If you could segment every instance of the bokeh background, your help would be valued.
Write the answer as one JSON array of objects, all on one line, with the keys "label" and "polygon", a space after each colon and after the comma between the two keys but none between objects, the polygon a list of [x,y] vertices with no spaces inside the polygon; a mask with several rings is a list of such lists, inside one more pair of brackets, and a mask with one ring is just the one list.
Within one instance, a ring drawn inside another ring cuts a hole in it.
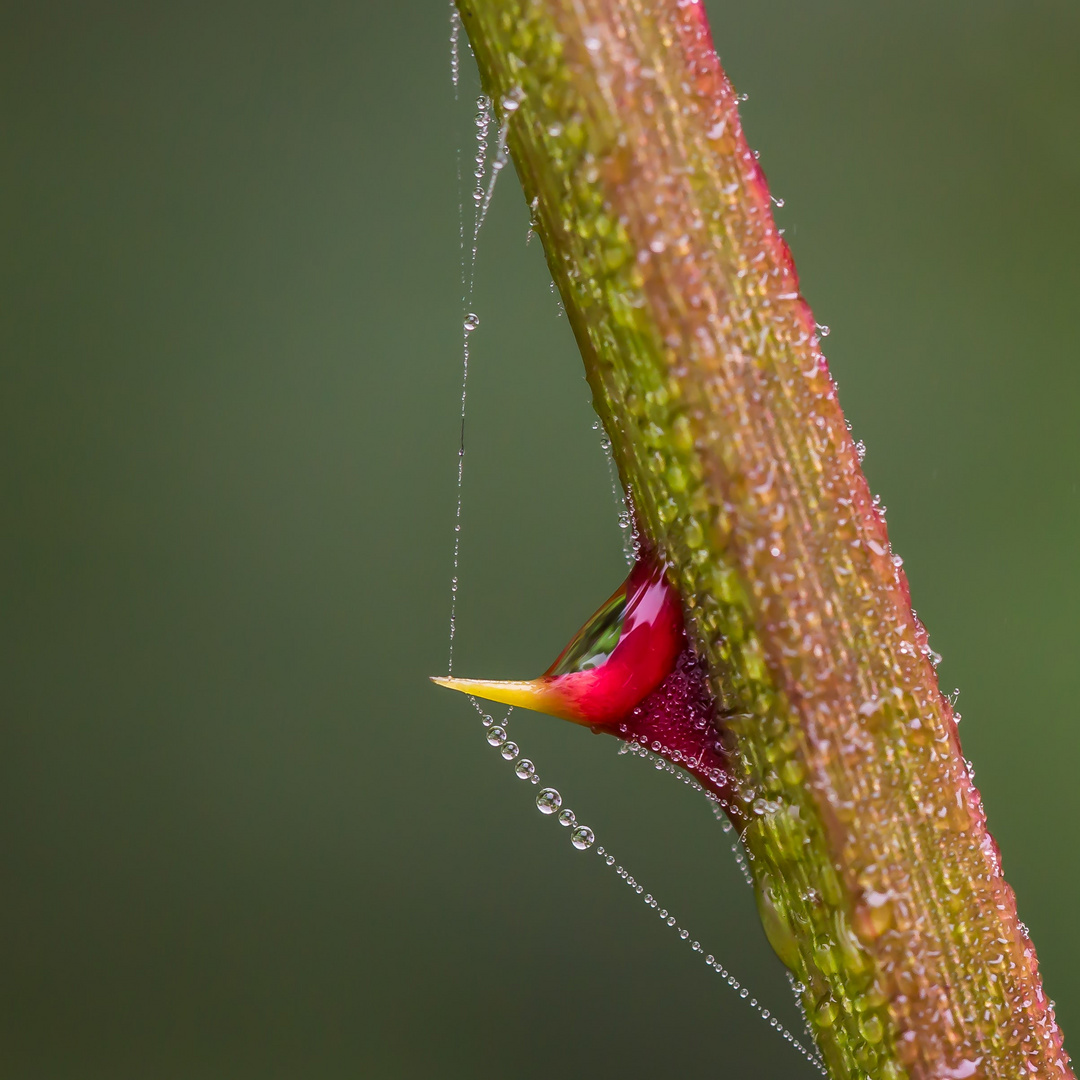
[{"label": "bokeh background", "polygon": [[[591,855],[578,854],[486,741],[468,703],[425,682],[446,665],[462,315],[455,152],[471,153],[472,83],[451,94],[446,3],[225,1],[152,4],[5,2],[0,20],[0,1073],[17,1078],[809,1076],[813,1073]],[[760,150],[815,315],[833,328],[826,351],[936,649],[946,690],[961,687],[962,735],[1066,1033],[1080,1039],[1080,929],[1076,920],[1080,805],[1078,297],[1080,293],[1080,7],[1071,1],[756,2],[709,4],[720,55],[740,92],[749,141]],[[624,573],[615,509],[580,364],[511,170],[505,171],[481,238],[476,291],[456,670],[499,678],[539,672]],[[699,797],[581,729],[521,714],[512,731],[582,821],[744,981],[794,1023],[791,1000],[720,829]]]}]

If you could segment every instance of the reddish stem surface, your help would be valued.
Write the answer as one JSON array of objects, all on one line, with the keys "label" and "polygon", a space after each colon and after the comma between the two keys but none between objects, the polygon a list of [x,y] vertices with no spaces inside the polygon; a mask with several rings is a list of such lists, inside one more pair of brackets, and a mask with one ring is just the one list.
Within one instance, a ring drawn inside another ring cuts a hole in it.
[{"label": "reddish stem surface", "polygon": [[691,0],[458,0],[486,90],[492,96],[585,362],[594,398],[649,545],[672,565],[692,647],[706,668],[713,696],[728,719],[735,779],[762,917],[777,952],[801,982],[809,1014],[832,1076],[962,1080],[967,1077],[1072,1077],[1059,1032],[959,745],[953,711],[939,689],[925,632],[912,610],[908,585],[860,466],[787,246],[775,227],[765,178],[743,136],[734,93],[717,59],[702,6]]}]

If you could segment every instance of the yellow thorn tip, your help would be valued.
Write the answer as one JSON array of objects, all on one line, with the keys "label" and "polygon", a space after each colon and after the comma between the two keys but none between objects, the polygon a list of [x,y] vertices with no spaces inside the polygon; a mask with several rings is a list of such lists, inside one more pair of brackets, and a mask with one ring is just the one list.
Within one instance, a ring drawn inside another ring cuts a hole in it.
[{"label": "yellow thorn tip", "polygon": [[527,709],[548,714],[577,723],[585,723],[563,691],[544,678],[528,681],[493,681],[455,678],[451,677],[431,677],[431,681],[438,685],[493,702]]},{"label": "yellow thorn tip", "polygon": [[432,677],[431,681],[441,686],[498,703],[547,712],[550,694],[547,688],[534,681],[492,681],[443,677]]}]

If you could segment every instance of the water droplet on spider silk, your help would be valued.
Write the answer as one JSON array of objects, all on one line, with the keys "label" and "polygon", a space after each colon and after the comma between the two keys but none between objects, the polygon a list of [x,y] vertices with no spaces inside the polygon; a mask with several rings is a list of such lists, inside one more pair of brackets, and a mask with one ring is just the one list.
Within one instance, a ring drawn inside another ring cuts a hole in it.
[{"label": "water droplet on spider silk", "polygon": [[570,827],[576,824],[576,815],[571,809],[564,809],[559,814],[557,819],[560,825],[566,827]]},{"label": "water droplet on spider silk", "polygon": [[595,840],[593,830],[586,826],[577,826],[571,834],[571,841],[574,847],[579,850],[586,850],[592,846]]},{"label": "water droplet on spider silk", "polygon": [[536,797],[536,804],[541,813],[548,815],[554,814],[562,806],[562,798],[560,793],[554,788],[543,788]]},{"label": "water droplet on spider silk", "polygon": [[535,774],[535,767],[533,762],[528,759],[522,759],[515,765],[515,773],[521,780],[527,780]]},{"label": "water droplet on spider silk", "polygon": [[455,6],[451,3],[450,12],[451,25],[450,38],[451,60],[451,76],[455,94],[455,100],[457,100],[457,89],[459,84],[460,68],[460,61],[459,42],[462,25],[460,16]]},{"label": "water droplet on spider silk", "polygon": [[507,736],[506,732],[501,726],[494,726],[488,731],[486,736],[489,744],[495,747],[500,747],[506,742]]},{"label": "water droplet on spider silk", "polygon": [[478,328],[480,321],[478,316],[474,313],[468,313],[465,318],[463,324],[464,330],[469,333]]},{"label": "water droplet on spider silk", "polygon": [[517,757],[520,751],[516,743],[509,741],[503,745],[500,752],[502,757],[508,761],[512,760]]},{"label": "water droplet on spider silk", "polygon": [[816,327],[819,333],[822,338],[828,337],[831,332],[830,326],[823,324],[816,324]]}]

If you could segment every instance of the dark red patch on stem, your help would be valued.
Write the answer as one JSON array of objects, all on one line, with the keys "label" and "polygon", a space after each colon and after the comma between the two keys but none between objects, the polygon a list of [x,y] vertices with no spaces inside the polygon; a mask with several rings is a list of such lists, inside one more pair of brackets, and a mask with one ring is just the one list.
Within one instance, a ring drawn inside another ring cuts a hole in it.
[{"label": "dark red patch on stem", "polygon": [[594,729],[643,746],[694,775],[707,790],[716,796],[728,814],[738,818],[738,812],[731,799],[731,776],[726,767],[718,713],[708,684],[706,666],[685,643],[670,674],[623,719],[614,725],[596,725]]},{"label": "dark red patch on stem", "polygon": [[635,564],[620,592],[626,595],[625,619],[619,643],[605,662],[588,671],[548,676],[597,733],[610,734],[648,749],[691,773],[732,813],[730,776],[726,768],[716,707],[708,683],[706,666],[688,646],[680,597],[667,579],[666,568],[653,554],[644,553]]}]

